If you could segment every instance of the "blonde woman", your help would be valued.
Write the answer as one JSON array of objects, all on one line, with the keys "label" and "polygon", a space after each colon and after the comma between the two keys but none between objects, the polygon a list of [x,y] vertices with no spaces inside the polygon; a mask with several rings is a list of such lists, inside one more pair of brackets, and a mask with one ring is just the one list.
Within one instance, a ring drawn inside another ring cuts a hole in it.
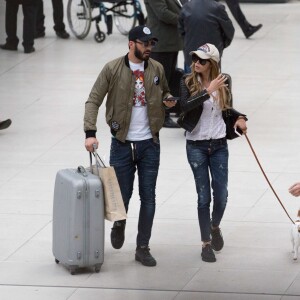
[{"label": "blonde woman", "polygon": [[[203,261],[208,262],[216,262],[214,251],[220,251],[223,247],[224,243],[220,228],[220,224],[226,207],[228,192],[227,188],[228,182],[228,156],[227,137],[232,134],[235,128],[239,128],[242,132],[246,132],[246,122],[247,118],[242,114],[230,107],[231,101],[231,93],[228,88],[228,78],[219,72],[219,63],[220,57],[219,52],[215,46],[211,44],[205,44],[189,54],[192,56],[191,73],[182,78],[180,102],[183,114],[178,123],[186,130],[186,142],[187,157],[190,165],[193,172],[198,196],[198,217],[200,228],[202,244],[202,251],[201,256]],[[234,121],[232,129],[226,129],[225,118],[229,113]],[[211,188],[213,197],[213,208],[211,213],[210,208],[211,198]]]}]

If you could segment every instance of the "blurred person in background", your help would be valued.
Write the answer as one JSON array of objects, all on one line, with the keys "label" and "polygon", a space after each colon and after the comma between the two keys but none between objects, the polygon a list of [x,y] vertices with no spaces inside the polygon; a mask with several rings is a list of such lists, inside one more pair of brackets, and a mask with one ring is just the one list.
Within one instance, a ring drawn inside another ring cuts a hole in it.
[{"label": "blurred person in background", "polygon": [[4,50],[17,51],[18,49],[19,39],[17,35],[17,18],[19,7],[19,5],[22,5],[23,17],[24,15],[23,24],[23,41],[24,53],[31,53],[35,51],[34,44],[35,25],[38,0],[6,0],[5,23],[5,27],[7,36],[5,44],[0,45],[0,48]]},{"label": "blurred person in background", "polygon": [[225,0],[226,3],[233,16],[239,25],[243,32],[246,38],[248,38],[251,36],[260,29],[262,28],[262,24],[259,24],[255,26],[251,25],[247,20],[240,7],[239,1],[237,0]]},{"label": "blurred person in background", "polygon": [[[65,30],[65,25],[63,21],[64,15],[64,13],[63,0],[52,0],[53,12],[54,27],[53,27],[55,32],[58,37],[63,39],[67,39],[70,37],[69,33]],[[44,22],[45,18],[44,11],[44,7],[43,0],[38,0],[37,16],[36,19],[35,38],[40,38],[45,37],[45,29]]]},{"label": "blurred person in background", "polygon": [[[156,47],[152,48],[151,57],[159,62],[163,65],[169,88],[171,88],[173,79],[176,81],[175,74],[177,63],[178,52],[183,49],[183,41],[178,29],[178,20],[181,7],[181,3],[176,0],[144,0],[145,5],[147,12],[147,24],[151,29],[154,35],[158,38],[159,42]],[[174,122],[170,116],[170,110],[166,110],[165,115],[165,121],[162,127],[173,128],[179,128],[178,124]],[[178,96],[180,95],[174,95],[173,91],[171,90],[172,95]]]},{"label": "blurred person in background", "polygon": [[232,23],[225,9],[224,5],[214,0],[193,0],[184,4],[181,10],[179,20],[179,30],[184,39],[184,49],[185,71],[187,73],[191,72],[190,67],[192,61],[189,53],[205,43],[210,43],[216,46],[219,52],[221,57],[224,49],[230,45],[234,36],[235,31]]}]

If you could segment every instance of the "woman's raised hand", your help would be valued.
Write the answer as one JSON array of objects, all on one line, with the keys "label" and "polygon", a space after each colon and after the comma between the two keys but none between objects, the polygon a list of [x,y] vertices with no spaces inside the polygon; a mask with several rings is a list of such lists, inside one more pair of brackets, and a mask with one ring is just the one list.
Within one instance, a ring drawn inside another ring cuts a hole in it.
[{"label": "woman's raised hand", "polygon": [[207,89],[206,89],[209,94],[210,94],[218,90],[219,88],[224,87],[226,86],[225,82],[226,80],[226,76],[221,73],[215,78],[215,79],[211,81]]}]

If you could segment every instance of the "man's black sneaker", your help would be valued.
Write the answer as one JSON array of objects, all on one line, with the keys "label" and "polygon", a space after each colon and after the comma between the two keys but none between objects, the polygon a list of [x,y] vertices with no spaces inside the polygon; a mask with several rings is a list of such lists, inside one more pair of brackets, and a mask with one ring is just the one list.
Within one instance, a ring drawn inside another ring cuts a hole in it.
[{"label": "man's black sneaker", "polygon": [[111,243],[114,249],[119,249],[123,246],[125,238],[125,232],[126,220],[120,220],[122,221],[117,221],[115,222],[111,231]]},{"label": "man's black sneaker", "polygon": [[211,244],[212,248],[216,251],[220,251],[223,247],[224,246],[224,242],[221,231],[219,227],[218,227],[214,229],[211,229],[211,238],[212,236]]},{"label": "man's black sneaker", "polygon": [[64,30],[62,31],[56,31],[56,35],[60,38],[64,39],[68,39],[70,37],[69,33]]},{"label": "man's black sneaker", "polygon": [[156,266],[157,263],[153,256],[150,253],[150,248],[147,246],[137,246],[136,250],[135,259],[135,260],[140,262],[145,266],[150,266],[148,267],[155,266]]},{"label": "man's black sneaker", "polygon": [[202,251],[201,256],[203,261],[208,262],[216,262],[216,259],[214,253],[210,244],[206,244],[205,247],[202,247]]}]

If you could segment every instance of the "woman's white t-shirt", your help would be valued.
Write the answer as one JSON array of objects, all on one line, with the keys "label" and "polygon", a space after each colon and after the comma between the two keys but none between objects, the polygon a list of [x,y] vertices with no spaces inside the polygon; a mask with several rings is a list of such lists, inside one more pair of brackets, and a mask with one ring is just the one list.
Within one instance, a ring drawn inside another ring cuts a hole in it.
[{"label": "woman's white t-shirt", "polygon": [[195,141],[196,140],[202,140],[217,139],[222,138],[226,136],[226,126],[222,116],[222,110],[219,108],[218,101],[216,98],[217,94],[215,91],[210,98],[203,103],[203,110],[199,120],[196,126],[191,133],[189,132],[186,133],[186,139]]}]

